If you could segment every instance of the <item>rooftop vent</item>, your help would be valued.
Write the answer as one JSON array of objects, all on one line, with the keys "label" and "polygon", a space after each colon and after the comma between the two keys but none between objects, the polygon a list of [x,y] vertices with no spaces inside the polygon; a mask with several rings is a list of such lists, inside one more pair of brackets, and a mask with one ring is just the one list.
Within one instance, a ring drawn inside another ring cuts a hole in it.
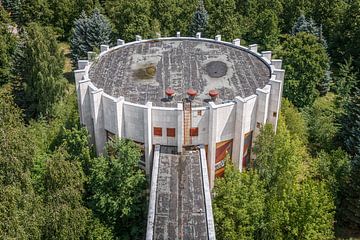
[{"label": "rooftop vent", "polygon": [[211,100],[215,102],[218,96],[219,96],[219,92],[215,89],[213,89],[209,91],[209,95],[211,98]]},{"label": "rooftop vent", "polygon": [[189,94],[189,100],[193,100],[197,94],[197,91],[192,88],[189,88],[187,91],[188,96]]},{"label": "rooftop vent", "polygon": [[168,87],[165,92],[165,93],[167,96],[169,101],[171,101],[173,98],[175,94],[175,91],[170,87]]}]

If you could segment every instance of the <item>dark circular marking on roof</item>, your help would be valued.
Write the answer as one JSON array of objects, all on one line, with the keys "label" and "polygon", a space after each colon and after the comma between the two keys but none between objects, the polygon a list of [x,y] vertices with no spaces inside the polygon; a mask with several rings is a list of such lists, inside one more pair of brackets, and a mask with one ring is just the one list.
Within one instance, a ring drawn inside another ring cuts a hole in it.
[{"label": "dark circular marking on roof", "polygon": [[211,61],[213,62],[209,62],[206,66],[206,71],[209,76],[214,78],[218,78],[222,77],[226,75],[228,69],[226,64],[224,62],[218,61]]},{"label": "dark circular marking on roof", "polygon": [[[209,97],[208,92],[212,89],[217,89],[219,93],[218,102],[233,100],[237,96],[246,97],[256,93],[256,88],[263,88],[270,80],[270,68],[257,56],[246,50],[218,42],[195,39],[167,39],[169,40],[144,41],[122,46],[111,50],[101,57],[93,62],[89,70],[89,77],[94,85],[113,97],[123,96],[126,101],[141,104],[151,101],[156,106],[176,107],[176,103],[188,97],[186,93],[187,89],[192,88],[198,92],[193,102],[193,106],[202,106]],[[171,101],[162,101],[166,96],[165,90],[170,86],[176,93]]]}]

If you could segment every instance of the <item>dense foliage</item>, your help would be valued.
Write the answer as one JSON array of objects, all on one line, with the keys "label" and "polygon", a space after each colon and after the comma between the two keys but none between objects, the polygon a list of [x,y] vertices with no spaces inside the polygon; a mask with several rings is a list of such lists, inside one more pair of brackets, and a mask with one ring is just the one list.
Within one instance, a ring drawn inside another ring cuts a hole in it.
[{"label": "dense foliage", "polygon": [[[360,164],[360,112],[359,108],[360,68],[360,0],[177,0],[35,0],[1,0],[0,8],[0,239],[138,239],[143,234],[146,211],[146,179],[136,165],[140,152],[133,143],[121,140],[109,143],[107,155],[95,158],[86,130],[79,126],[74,87],[69,72],[79,59],[87,58],[87,51],[98,52],[101,44],[113,45],[116,38],[133,41],[138,34],[144,38],[175,35],[176,31],[181,31],[182,36],[190,36],[201,30],[203,36],[212,38],[219,33],[226,42],[240,37],[242,45],[259,43],[259,50],[273,50],[274,57],[283,59],[283,67],[286,71],[284,83],[281,118],[276,134],[270,126],[264,126],[253,148],[257,157],[253,169],[240,173],[228,162],[224,178],[217,180],[214,192],[214,213],[218,239],[330,239],[337,235],[341,237],[360,236],[359,180]],[[71,49],[60,50],[59,41],[63,41],[62,46],[71,45]]]}]

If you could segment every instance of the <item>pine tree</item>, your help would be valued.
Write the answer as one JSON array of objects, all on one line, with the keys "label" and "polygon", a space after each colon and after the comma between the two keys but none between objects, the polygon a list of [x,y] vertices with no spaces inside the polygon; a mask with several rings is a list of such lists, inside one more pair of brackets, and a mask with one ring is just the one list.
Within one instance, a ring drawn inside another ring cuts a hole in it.
[{"label": "pine tree", "polygon": [[305,16],[304,14],[301,14],[294,25],[292,29],[292,34],[295,35],[300,32],[305,32],[313,34],[317,36],[319,34],[319,30],[316,26],[314,22],[310,17],[309,21]]},{"label": "pine tree", "polygon": [[25,32],[22,37],[22,45],[19,53],[17,70],[24,84],[24,90],[28,116],[41,116],[51,117],[53,104],[63,97],[66,81],[63,76],[64,56],[63,52],[60,50],[54,32],[48,27],[43,27],[36,23],[31,23],[25,30]]},{"label": "pine tree", "polygon": [[87,43],[92,49],[97,48],[99,48],[101,44],[106,44],[106,45],[110,44],[112,31],[110,23],[108,19],[103,15],[102,15],[98,9],[95,9],[91,16],[89,17],[87,25],[87,35],[86,39]]},{"label": "pine tree", "polygon": [[80,16],[74,23],[74,27],[72,31],[72,36],[70,41],[71,49],[71,53],[73,64],[76,64],[79,59],[83,59],[87,57],[87,52],[92,51],[99,48],[101,44],[110,44],[111,31],[112,32],[110,23],[108,19],[100,13],[96,8],[90,17],[87,16],[85,12],[82,12]]},{"label": "pine tree", "polygon": [[360,89],[358,89],[351,98],[349,102],[345,106],[345,115],[342,120],[341,125],[342,123],[342,131],[341,136],[344,148],[353,156],[358,155],[360,156]]},{"label": "pine tree", "polygon": [[22,0],[3,0],[2,3],[4,8],[9,12],[12,19],[17,23],[18,23],[19,19],[20,11],[21,13],[21,8]]},{"label": "pine tree", "polygon": [[191,24],[189,28],[189,32],[190,36],[196,36],[194,35],[198,32],[205,33],[207,28],[208,22],[208,14],[204,6],[204,4],[203,0],[200,0],[199,3],[198,9],[195,12],[193,16]]},{"label": "pine tree", "polygon": [[357,155],[353,158],[352,163],[350,181],[344,191],[345,198],[342,203],[341,214],[340,213],[341,224],[345,226],[349,227],[353,229],[359,229],[360,227],[360,177],[359,179],[360,173],[360,155]]},{"label": "pine tree", "polygon": [[337,74],[335,78],[335,82],[334,87],[337,94],[338,102],[339,103],[341,107],[350,100],[350,98],[356,91],[356,87],[359,81],[357,77],[358,73],[356,72],[355,71],[352,58],[347,59],[349,60],[345,60],[345,62],[341,64],[339,64],[339,69]]}]

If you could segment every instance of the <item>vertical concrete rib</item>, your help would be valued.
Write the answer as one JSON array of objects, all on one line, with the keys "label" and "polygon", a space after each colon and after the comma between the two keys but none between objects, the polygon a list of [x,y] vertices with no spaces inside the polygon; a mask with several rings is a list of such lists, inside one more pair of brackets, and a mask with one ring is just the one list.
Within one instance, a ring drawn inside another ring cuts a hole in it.
[{"label": "vertical concrete rib", "polygon": [[209,102],[210,109],[209,114],[209,129],[208,150],[208,168],[209,176],[210,188],[212,189],[214,185],[215,173],[215,166],[216,150],[217,130],[217,107],[213,102]]},{"label": "vertical concrete rib", "polygon": [[151,183],[150,199],[149,204],[148,212],[147,227],[146,236],[146,240],[151,240],[153,239],[154,231],[154,226],[156,210],[157,185],[158,173],[159,166],[160,150],[160,145],[156,145],[154,151],[153,165]]},{"label": "vertical concrete rib", "polygon": [[199,145],[200,151],[200,156],[201,166],[203,185],[203,189],[204,193],[206,217],[207,223],[208,239],[211,240],[216,240],[215,233],[215,229],[213,215],[211,197],[210,189],[207,166],[206,154],[205,150],[204,145]]},{"label": "vertical concrete rib", "polygon": [[152,146],[152,104],[151,102],[147,102],[146,107],[144,110],[144,136],[145,142],[144,140],[145,152],[145,161],[146,175],[150,175],[151,171],[152,159],[151,160]]}]

